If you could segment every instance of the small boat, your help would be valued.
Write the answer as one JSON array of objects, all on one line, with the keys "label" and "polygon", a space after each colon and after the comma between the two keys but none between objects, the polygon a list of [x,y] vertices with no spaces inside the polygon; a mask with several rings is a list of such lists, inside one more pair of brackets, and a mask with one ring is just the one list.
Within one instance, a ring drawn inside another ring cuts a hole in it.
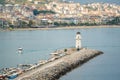
[{"label": "small boat", "polygon": [[18,48],[18,50],[23,50],[23,48]]},{"label": "small boat", "polygon": [[22,53],[23,52],[23,48],[18,48],[18,53]]},{"label": "small boat", "polygon": [[10,79],[14,79],[19,75],[16,73],[13,74],[8,76],[7,78]]},{"label": "small boat", "polygon": [[0,80],[4,80],[5,78],[5,76],[1,75],[0,76]]},{"label": "small boat", "polygon": [[50,53],[50,55],[58,55],[60,53],[55,52],[54,53]]}]

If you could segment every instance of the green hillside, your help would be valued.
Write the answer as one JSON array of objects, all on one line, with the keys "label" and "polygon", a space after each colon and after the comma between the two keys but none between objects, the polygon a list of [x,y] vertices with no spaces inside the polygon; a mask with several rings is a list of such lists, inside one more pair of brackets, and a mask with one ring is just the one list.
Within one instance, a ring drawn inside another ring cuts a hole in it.
[{"label": "green hillside", "polygon": [[5,2],[5,0],[0,0],[0,4],[4,4]]}]

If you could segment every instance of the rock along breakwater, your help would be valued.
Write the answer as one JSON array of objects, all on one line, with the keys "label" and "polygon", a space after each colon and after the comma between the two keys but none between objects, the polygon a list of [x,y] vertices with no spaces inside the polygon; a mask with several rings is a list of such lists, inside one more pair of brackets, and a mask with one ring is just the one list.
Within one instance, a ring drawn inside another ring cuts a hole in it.
[{"label": "rock along breakwater", "polygon": [[86,62],[98,55],[103,54],[103,52],[95,50],[83,48],[84,49],[82,49],[79,51],[75,51],[71,52],[70,50],[70,52],[68,51],[67,55],[64,56],[60,58],[50,62],[38,68],[25,73],[16,78],[15,80],[56,80],[60,78],[60,77],[64,75],[68,72],[72,70],[80,65],[81,65]]}]

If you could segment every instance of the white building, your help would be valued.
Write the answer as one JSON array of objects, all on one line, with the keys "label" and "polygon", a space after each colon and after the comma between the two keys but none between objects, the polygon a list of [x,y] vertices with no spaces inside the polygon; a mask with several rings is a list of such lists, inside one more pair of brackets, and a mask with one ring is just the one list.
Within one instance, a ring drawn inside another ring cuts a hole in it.
[{"label": "white building", "polygon": [[82,47],[81,44],[81,37],[80,32],[77,32],[76,37],[76,48],[79,49]]},{"label": "white building", "polygon": [[11,12],[13,9],[14,5],[10,4],[5,4],[5,11],[7,12]]},{"label": "white building", "polygon": [[34,1],[34,4],[39,4],[41,2],[39,1]]},{"label": "white building", "polygon": [[31,2],[34,0],[27,0]]}]

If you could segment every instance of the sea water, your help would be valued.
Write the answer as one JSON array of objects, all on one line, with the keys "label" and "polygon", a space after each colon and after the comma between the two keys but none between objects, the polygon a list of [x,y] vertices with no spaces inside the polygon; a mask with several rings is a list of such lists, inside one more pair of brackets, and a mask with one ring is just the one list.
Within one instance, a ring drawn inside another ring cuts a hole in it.
[{"label": "sea water", "polygon": [[[119,80],[120,78],[120,69],[119,71],[120,65],[120,36],[120,28],[92,28],[90,29],[82,29],[62,30],[35,30],[11,31],[6,31],[0,32],[0,69],[4,68],[15,67],[19,64],[34,64],[38,62],[40,60],[45,60],[49,58],[51,53],[56,50],[59,49],[63,49],[71,47],[75,47],[75,40],[76,32],[81,32],[82,40],[82,46],[88,48],[100,50],[104,52],[104,54],[97,57],[93,59],[81,66],[62,77],[61,76],[60,80],[108,80],[106,79],[113,80]],[[18,53],[18,48],[22,48],[23,50],[23,52],[22,53]]]}]

